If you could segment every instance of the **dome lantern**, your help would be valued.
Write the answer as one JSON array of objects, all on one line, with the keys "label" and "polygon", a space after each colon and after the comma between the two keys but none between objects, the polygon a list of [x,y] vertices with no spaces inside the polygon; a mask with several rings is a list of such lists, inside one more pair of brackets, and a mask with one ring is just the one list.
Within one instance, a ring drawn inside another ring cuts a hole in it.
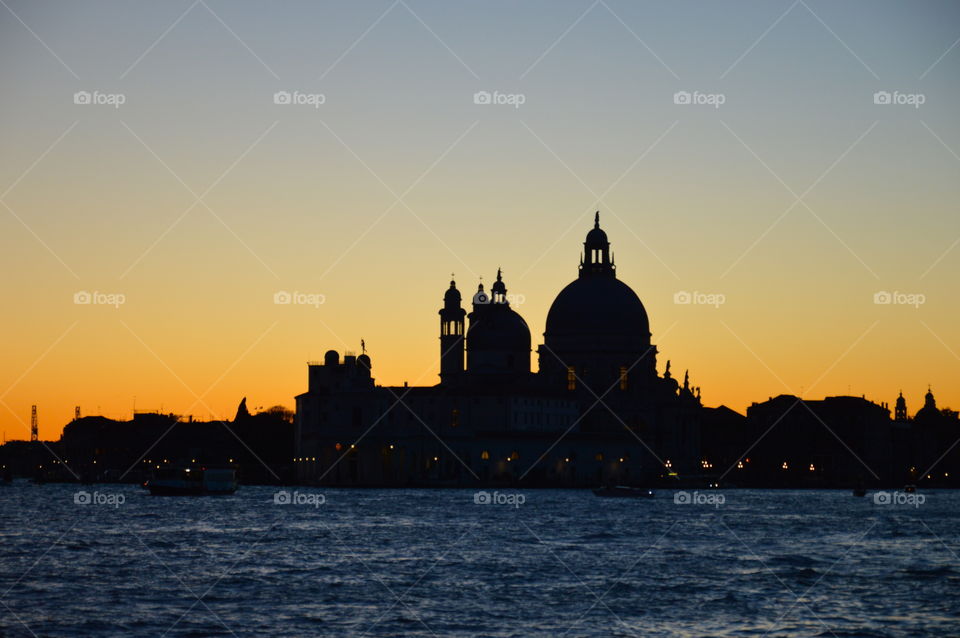
[{"label": "dome lantern", "polygon": [[614,267],[610,254],[610,244],[606,234],[599,226],[599,211],[596,211],[594,227],[588,232],[584,245],[584,256],[581,261],[580,269],[580,276],[593,275],[613,275]]}]

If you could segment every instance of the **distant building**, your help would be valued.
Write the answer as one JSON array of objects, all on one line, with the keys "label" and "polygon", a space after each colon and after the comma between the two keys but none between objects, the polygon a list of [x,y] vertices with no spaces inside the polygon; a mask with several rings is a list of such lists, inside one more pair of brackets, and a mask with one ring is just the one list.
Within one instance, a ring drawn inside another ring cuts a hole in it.
[{"label": "distant building", "polygon": [[771,486],[845,486],[905,482],[906,472],[895,463],[893,425],[887,408],[860,397],[845,396],[829,397],[819,400],[802,399],[792,395],[781,395],[762,403],[754,403],[747,411],[746,429],[741,444],[751,446],[745,457],[751,459],[729,477],[733,482]]}]

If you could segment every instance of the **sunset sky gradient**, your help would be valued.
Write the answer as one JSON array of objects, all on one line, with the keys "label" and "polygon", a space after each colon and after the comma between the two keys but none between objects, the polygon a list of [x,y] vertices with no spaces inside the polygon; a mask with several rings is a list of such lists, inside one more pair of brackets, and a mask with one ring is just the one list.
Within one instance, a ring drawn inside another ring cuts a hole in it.
[{"label": "sunset sky gradient", "polygon": [[[941,407],[960,408],[960,178],[960,5],[955,2],[521,2],[134,2],[5,0],[0,9],[0,127],[0,257],[4,265],[0,421],[7,440],[27,438],[31,404],[39,405],[42,438],[56,439],[74,411],[128,419],[133,409],[231,418],[242,396],[253,407],[292,403],[306,387],[306,361],[367,344],[378,384],[434,384],[439,370],[438,309],[452,271],[465,296],[501,268],[538,345],[551,301],[575,275],[581,243],[597,209],[611,240],[620,278],[635,289],[648,309],[661,372],[668,358],[678,376],[687,368],[706,405],[739,409],[784,392],[820,397],[847,393],[892,403],[902,388],[912,414],[931,383]],[[74,304],[77,291],[123,294],[121,307]],[[74,104],[77,91],[124,94],[123,106]],[[274,104],[277,90],[324,95],[319,106]],[[674,104],[678,90],[725,96],[722,106]],[[477,91],[524,95],[520,107],[473,103]],[[924,95],[922,106],[874,104],[877,91]],[[318,306],[274,304],[277,290],[323,295]],[[674,303],[680,291],[724,295],[720,307]],[[921,306],[873,303],[881,290],[924,296]]]}]

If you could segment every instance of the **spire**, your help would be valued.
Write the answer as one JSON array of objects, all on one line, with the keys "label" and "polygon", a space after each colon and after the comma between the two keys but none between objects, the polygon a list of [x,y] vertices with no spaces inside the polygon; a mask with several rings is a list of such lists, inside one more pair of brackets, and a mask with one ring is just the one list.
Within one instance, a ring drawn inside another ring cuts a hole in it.
[{"label": "spire", "polygon": [[907,406],[901,390],[895,403],[894,420],[902,422],[907,421]]},{"label": "spire", "polygon": [[664,374],[664,378],[666,379],[670,379],[671,377],[671,361],[667,360]]},{"label": "spire", "polygon": [[936,409],[936,402],[934,396],[932,392],[932,386],[928,385],[928,391],[925,396],[925,403],[924,407],[933,408],[931,409]]},{"label": "spire", "polygon": [[491,289],[492,303],[503,304],[507,303],[506,293],[508,292],[502,277],[502,269],[498,267],[497,274],[497,279]]},{"label": "spire", "polygon": [[599,229],[599,209],[595,214],[595,224],[594,228]]},{"label": "spire", "polygon": [[689,390],[689,370],[686,370],[685,373],[683,386],[684,390]]}]

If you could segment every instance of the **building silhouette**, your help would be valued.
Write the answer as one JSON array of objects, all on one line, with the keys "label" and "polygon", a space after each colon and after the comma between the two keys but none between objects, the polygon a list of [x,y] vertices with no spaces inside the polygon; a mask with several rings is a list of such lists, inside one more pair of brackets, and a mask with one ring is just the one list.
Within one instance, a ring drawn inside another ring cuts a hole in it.
[{"label": "building silhouette", "polygon": [[597,214],[585,240],[576,279],[560,291],[548,312],[543,344],[538,347],[538,371],[531,371],[531,332],[524,318],[511,306],[507,285],[500,270],[488,292],[481,283],[471,298],[469,314],[454,280],[450,282],[439,311],[440,383],[427,387],[388,387],[375,385],[370,356],[327,352],[323,361],[309,364],[308,391],[296,397],[296,468],[301,480],[337,484],[378,485],[509,483],[521,480],[534,485],[589,485],[611,481],[650,481],[671,470],[691,472],[699,468],[699,392],[690,387],[688,377],[681,386],[668,371],[659,376],[647,313],[637,294],[617,277],[613,255]]}]

